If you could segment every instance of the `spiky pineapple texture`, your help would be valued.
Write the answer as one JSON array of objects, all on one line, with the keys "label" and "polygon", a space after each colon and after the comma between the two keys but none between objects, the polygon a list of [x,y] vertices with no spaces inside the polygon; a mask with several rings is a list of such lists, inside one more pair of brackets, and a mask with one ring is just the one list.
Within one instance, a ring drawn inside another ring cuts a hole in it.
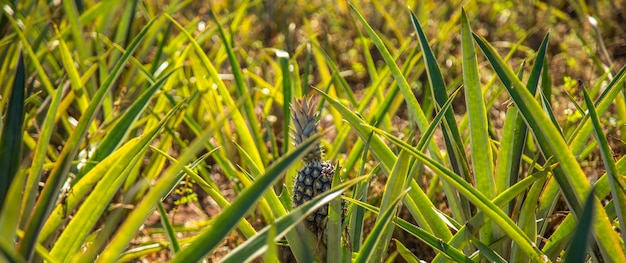
[{"label": "spiky pineapple texture", "polygon": [[[330,189],[335,170],[331,163],[327,161],[314,161],[308,163],[299,171],[294,185],[293,198],[294,207],[297,207],[310,200],[314,197]],[[313,232],[319,234],[323,232],[325,228],[326,220],[328,213],[328,204],[325,204],[314,212],[308,215],[306,219],[306,226]]]},{"label": "spiky pineapple texture", "polygon": [[[319,123],[317,120],[318,113],[316,110],[317,101],[313,98],[306,100],[306,97],[301,99],[296,99],[294,104],[291,105],[292,117],[294,128],[292,135],[295,145],[298,145],[307,139],[317,133]],[[314,161],[318,161],[322,160],[322,149],[319,143],[303,157],[303,162],[308,163]]]},{"label": "spiky pineapple texture", "polygon": [[[297,207],[310,200],[314,197],[330,189],[335,169],[330,162],[323,160],[323,151],[321,146],[318,142],[317,145],[302,158],[306,165],[299,170],[295,182],[292,196],[294,207]],[[294,104],[291,107],[294,126],[292,137],[296,145],[301,143],[308,138],[314,135],[318,131],[317,113],[316,109],[317,101],[312,98],[309,100],[303,99],[296,99]],[[328,203],[308,216],[305,220],[306,225],[308,229],[317,234],[322,234],[325,228],[328,211]]]}]

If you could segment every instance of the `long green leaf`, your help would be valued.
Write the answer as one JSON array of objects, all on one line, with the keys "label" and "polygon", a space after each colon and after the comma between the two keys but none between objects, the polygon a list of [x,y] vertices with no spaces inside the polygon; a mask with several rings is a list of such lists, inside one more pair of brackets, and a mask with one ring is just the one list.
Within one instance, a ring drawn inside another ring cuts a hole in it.
[{"label": "long green leaf", "polygon": [[21,155],[22,140],[23,136],[24,110],[24,102],[26,95],[26,74],[23,57],[20,55],[18,59],[17,69],[10,97],[8,98],[9,104],[5,116],[5,122],[2,128],[0,142],[0,168],[0,210],[5,202],[5,198],[12,181],[18,171]]},{"label": "long green leaf", "polygon": [[[622,89],[621,88],[626,80],[626,66],[624,66],[607,86],[603,93],[599,97],[596,101],[596,111],[601,115],[606,111],[620,93]],[[575,221],[570,213],[546,243],[543,249],[548,255],[554,255],[560,253],[562,245],[570,235],[574,226]],[[583,150],[593,129],[592,123],[587,121],[589,115],[585,115],[579,126],[581,127],[572,142],[570,148],[575,155],[579,155]],[[604,197],[610,192],[610,188],[606,175],[602,175],[595,184],[596,194],[599,197]],[[626,159],[622,158],[617,163],[618,170],[623,174],[626,169]]]},{"label": "long green leaf", "polygon": [[48,113],[41,128],[41,132],[33,156],[30,173],[24,192],[24,196],[22,203],[21,225],[25,225],[29,215],[32,213],[38,192],[38,183],[40,182],[44,164],[52,135],[55,129],[54,128],[56,113],[62,100],[63,88],[59,86],[52,98],[52,101],[48,109]]},{"label": "long green leaf", "polygon": [[392,201],[382,215],[379,213],[378,219],[374,227],[365,241],[361,250],[358,254],[354,262],[360,263],[376,261],[381,262],[383,261],[379,259],[383,259],[387,256],[385,255],[376,254],[376,248],[382,243],[389,243],[384,241],[386,229],[388,229],[396,212],[398,204],[407,192],[405,191],[399,193],[396,197],[396,199]]},{"label": "long green leaf", "polygon": [[285,215],[279,218],[271,225],[267,226],[256,235],[237,247],[221,260],[221,262],[230,262],[234,263],[243,262],[247,262],[251,260],[262,253],[268,248],[267,239],[270,227],[276,227],[276,235],[273,241],[278,241],[291,229],[295,227],[297,223],[302,221],[309,214],[313,212],[318,208],[341,195],[342,192],[353,185],[368,177],[361,177],[345,182],[337,187],[330,190],[319,195]]},{"label": "long green leaf", "polygon": [[[342,245],[342,235],[344,232],[343,224],[344,218],[344,201],[340,198],[335,198],[328,203],[328,213],[325,232],[326,233],[327,245],[326,244],[327,252],[327,262],[341,262],[343,257],[343,253],[345,250]],[[341,167],[337,164],[335,168],[335,174],[332,179],[332,187],[336,187],[340,185],[342,180]],[[365,178],[355,178],[360,180]],[[350,255],[352,253],[346,253],[346,255]]]},{"label": "long green leaf", "polygon": [[161,221],[161,225],[163,226],[165,234],[169,243],[170,252],[173,256],[174,255],[180,250],[180,245],[178,241],[178,238],[175,233],[174,227],[171,222],[172,221],[168,218],[168,214],[164,207],[162,203],[159,203],[157,206]]},{"label": "long green leaf", "polygon": [[[25,170],[19,171],[21,155],[24,118],[25,113],[24,106],[24,102],[26,95],[26,72],[23,58],[20,53],[18,57],[17,68],[11,94],[8,100],[8,106],[5,119],[5,123],[1,126],[0,149],[0,185],[0,232],[5,233],[0,239],[14,249],[15,244],[16,232],[18,228],[22,207],[21,197],[29,174]],[[13,258],[19,258],[19,256],[13,255],[9,256]]]},{"label": "long green leaf", "polygon": [[117,233],[98,259],[99,262],[107,262],[116,260],[131,240],[136,232],[146,219],[153,211],[157,202],[158,202],[172,189],[173,185],[177,183],[182,174],[179,173],[187,163],[195,158],[197,152],[205,146],[206,142],[218,129],[222,122],[217,122],[212,125],[200,133],[196,138],[179,157],[178,163],[169,167],[163,174],[159,180],[144,197],[142,201],[138,204],[126,220],[120,227]]},{"label": "long green leaf", "polygon": [[29,42],[27,37],[25,33],[20,25],[9,11],[10,9],[6,8],[2,8],[5,15],[1,17],[7,18],[11,25],[13,29],[17,34],[21,43],[23,49],[30,60],[29,61],[36,70],[40,81],[43,86],[48,94],[54,94],[54,87],[36,54]]},{"label": "long green leaf", "polygon": [[[541,185],[544,185],[540,182],[543,181],[547,178],[548,170],[542,170],[536,174],[528,176],[506,190],[493,199],[493,203],[497,206],[501,207],[523,193],[532,184],[539,180]],[[473,230],[481,227],[486,221],[484,218],[484,214],[480,211],[461,227],[449,242],[448,245],[459,248],[464,246],[465,242],[470,240],[466,237],[473,235]],[[447,262],[447,259],[440,255],[438,255],[432,262]]]},{"label": "long green leaf", "polygon": [[[569,242],[572,234],[576,226],[576,219],[571,214],[566,217],[546,243],[542,250],[550,257],[555,257],[560,254],[567,242]],[[605,173],[597,180],[594,186],[596,196],[607,196],[610,192],[610,188],[607,174]],[[619,174],[626,174],[626,156],[622,156],[616,164]],[[613,202],[609,202],[605,208],[610,218],[614,218],[616,215],[609,214],[610,210],[609,205]]]},{"label": "long green leaf", "polygon": [[[370,135],[370,131],[367,127],[373,127],[366,124],[363,119],[360,118],[355,114],[349,110],[343,105],[323,92],[318,90],[319,93],[323,95],[328,102],[337,109],[346,120],[357,132],[362,139],[368,142],[373,153],[380,161],[386,173],[390,173],[393,166],[396,162],[395,154],[386,146],[377,135]],[[427,144],[431,134],[439,123],[442,118],[446,108],[451,106],[452,98],[450,98],[444,105],[443,111],[435,117],[435,121],[428,128],[419,143],[422,147]],[[435,229],[439,229],[442,227],[441,220],[435,216],[429,216],[433,213],[425,212],[433,221],[427,224],[432,224]],[[449,230],[443,224],[444,230],[437,231],[437,235],[443,238],[449,238],[450,236]],[[418,200],[414,193],[407,197],[409,197],[414,200],[411,202],[426,202],[427,199]],[[411,185],[416,185],[415,181],[411,179]],[[422,191],[418,189],[416,189],[409,192],[418,191]],[[427,204],[419,204],[423,206]]]},{"label": "long green leaf", "polygon": [[[470,258],[466,256],[458,249],[454,247],[449,245],[438,238],[408,222],[400,218],[394,218],[394,223],[400,228],[404,230],[408,233],[423,241],[434,249],[440,252],[444,255],[448,257],[456,262],[464,262],[468,263],[473,262]],[[359,201],[351,198],[346,198],[346,200],[375,213],[379,213],[380,212],[378,208],[364,202]]]},{"label": "long green leaf", "polygon": [[[109,171],[112,169],[124,169],[135,156],[141,155],[147,145],[152,142],[169,121],[179,110],[183,105],[182,103],[177,105],[166,114],[161,120],[157,126],[143,134],[141,138],[138,142],[128,143],[124,144],[114,155],[106,158],[100,162],[88,173],[84,177],[80,182],[73,186],[71,192],[64,197],[64,202],[57,205],[49,218],[45,223],[39,237],[39,241],[43,242],[51,235],[56,232],[59,227],[66,219],[66,215],[67,211],[73,211],[80,203],[85,202],[84,197],[91,194],[88,198],[99,198],[94,196],[110,194],[112,193],[100,189],[98,194],[94,195],[95,188],[100,188],[113,182],[101,184],[105,176],[114,177]],[[93,211],[82,216],[86,217],[82,219],[76,219],[77,215],[71,221],[77,220],[78,228],[85,224],[94,224],[90,221]],[[73,242],[85,233],[80,232],[76,232],[69,236],[74,237],[66,241]],[[95,204],[92,206],[82,206],[78,211],[91,209],[102,204],[91,202]]]},{"label": "long green leaf", "polygon": [[[117,193],[128,175],[140,161],[149,145],[153,141],[173,115],[182,107],[183,103],[180,103],[173,108],[160,122],[158,126],[147,132],[140,138],[133,139],[96,166],[95,171],[97,174],[98,169],[102,175],[96,186],[90,189],[91,194],[84,200],[84,204],[92,204],[81,206],[56,242],[51,252],[52,256],[59,258],[64,262],[70,260],[73,255],[82,245],[90,231],[100,218],[100,216],[105,210],[112,199]],[[88,174],[85,178],[91,179],[91,174]],[[95,178],[100,175],[94,174]],[[83,196],[80,192],[76,194]]]},{"label": "long green leaf", "polygon": [[257,165],[261,165],[267,163],[267,151],[265,147],[261,147],[264,143],[260,130],[260,126],[258,123],[256,114],[254,112],[253,97],[249,93],[248,88],[243,79],[243,74],[232,47],[235,44],[229,42],[222,26],[215,13],[214,9],[211,9],[211,15],[218,28],[219,34],[224,44],[228,59],[231,65],[236,84],[235,86],[239,97],[241,98],[245,98],[244,103],[244,111],[252,136],[255,141],[257,147],[247,147],[248,143],[243,145],[248,148],[245,150],[257,161]]},{"label": "long green leaf", "polygon": [[[186,173],[189,177],[193,180],[212,198],[213,198],[220,207],[223,208],[230,206],[230,204],[226,198],[216,189],[207,182],[199,175],[195,172],[192,169],[198,165],[206,158],[215,152],[220,148],[215,148],[195,161],[189,166],[184,166],[182,172]],[[239,222],[238,228],[245,237],[250,237],[255,236],[256,232],[249,222],[243,217]],[[174,158],[166,153],[154,147],[151,148],[158,153],[166,157],[169,161],[173,163],[179,162]],[[174,189],[170,189],[170,191]]]},{"label": "long green leaf", "polygon": [[270,166],[266,171],[264,175],[258,178],[253,185],[245,189],[232,204],[221,212],[213,221],[213,223],[208,229],[198,236],[194,242],[179,252],[172,260],[172,262],[196,262],[216,248],[224,237],[232,230],[239,218],[243,217],[263,194],[280,176],[289,167],[297,160],[299,160],[319,139],[323,135],[321,133],[302,143],[296,150],[287,154]]},{"label": "long green leaf", "polygon": [[419,263],[420,261],[401,241],[397,240],[395,240],[395,244],[398,251],[404,260],[410,263]]},{"label": "long green leaf", "polygon": [[421,152],[390,134],[382,130],[375,128],[370,129],[390,139],[395,144],[406,150],[430,168],[443,179],[450,183],[464,196],[471,202],[482,212],[498,225],[511,239],[522,247],[525,253],[529,254],[533,260],[542,261],[542,253],[511,219],[489,199],[476,189],[457,175],[441,164],[433,160]]},{"label": "long green leaf", "polygon": [[[410,13],[412,22],[417,35],[424,60],[427,65],[426,70],[431,89],[431,93],[440,108],[443,108],[444,103],[448,100],[447,89],[435,56],[429,44],[425,34],[415,14],[411,11]],[[442,126],[442,130],[449,160],[453,170],[468,181],[470,181],[469,172],[466,168],[467,166],[467,159],[464,153],[461,149],[464,149],[463,144],[452,108],[443,110],[445,119]],[[467,202],[463,202],[459,199],[457,194],[444,182],[444,191],[447,193],[450,206],[454,216],[462,221],[469,213],[469,207]]]},{"label": "long green leaf", "polygon": [[580,218],[579,222],[573,237],[572,243],[564,255],[563,262],[582,263],[587,261],[585,255],[589,244],[591,239],[591,234],[593,222],[593,217],[595,213],[593,212],[595,204],[595,196],[592,190],[589,194],[583,210],[584,212]]},{"label": "long green leaf", "polygon": [[142,93],[124,113],[112,128],[111,127],[103,138],[89,160],[73,182],[74,185],[76,183],[81,179],[83,175],[90,171],[95,165],[97,163],[114,151],[120,145],[131,130],[130,128],[140,116],[157,90],[159,90],[174,72],[175,71],[171,71],[166,74],[162,74],[147,90]]},{"label": "long green leaf", "polygon": [[[76,103],[81,114],[88,108],[89,103],[88,99],[88,95],[86,91],[85,86],[81,81],[80,74],[78,70],[75,65],[78,64],[83,64],[79,61],[75,61],[76,56],[72,55],[66,42],[63,38],[59,37],[59,49],[62,62],[65,69],[67,73],[75,98]],[[70,1],[64,1],[66,8],[66,10],[72,10],[72,8],[68,8],[67,5],[71,5]],[[56,27],[55,30],[57,36],[61,36],[61,34]],[[83,56],[87,53],[81,53],[78,59]],[[74,14],[70,12],[68,16],[73,17]],[[79,46],[79,53],[84,50]],[[72,25],[72,28],[74,28],[78,25]],[[79,30],[77,27],[73,32]],[[76,40],[80,42],[77,38]]]},{"label": "long green leaf", "polygon": [[[411,88],[403,74],[398,67],[389,51],[374,30],[367,22],[364,17],[360,14],[354,6],[350,5],[351,10],[353,13],[361,23],[380,52],[387,66],[390,70],[407,104],[407,107],[412,120],[415,121],[421,131],[426,131],[430,125],[429,125],[428,121]],[[438,152],[438,149],[432,141],[429,148],[434,152]]]},{"label": "long green leaf", "polygon": [[[20,255],[14,255],[15,241],[18,227],[20,212],[22,208],[19,202],[18,204],[11,204],[4,206],[0,209],[0,232],[5,233],[0,239],[0,242],[7,245],[8,256],[16,258],[20,258]],[[16,175],[6,194],[8,200],[20,200],[28,174],[26,171],[23,170]]]},{"label": "long green leaf", "polygon": [[147,149],[147,143],[140,144],[140,139],[134,139],[125,144],[125,146],[111,155],[115,162],[106,162],[113,165],[104,169],[106,173],[95,187],[89,196],[85,199],[84,203],[69,222],[51,250],[51,255],[63,262],[69,262],[72,256],[83,244],[86,237],[90,234],[93,227],[100,219],[100,215],[105,211],[114,195],[117,194],[119,188],[134,165],[139,161],[137,157],[143,157],[138,151]]},{"label": "long green leaf", "polygon": [[[431,92],[434,99],[441,108],[448,99],[448,91],[446,86],[435,56],[431,48],[419,21],[413,12],[410,10],[411,19],[419,41],[420,49],[422,50],[423,58],[427,65],[426,70],[430,84]],[[463,148],[461,138],[454,115],[453,109],[451,108],[444,111],[445,113],[445,122],[448,129],[442,129],[451,164],[454,171],[460,174],[464,171],[462,162],[467,163],[465,155],[457,150]]]},{"label": "long green leaf", "polygon": [[13,243],[14,242],[10,241],[4,239],[0,239],[0,260],[2,260],[11,263],[21,263],[26,262],[22,257],[21,259],[20,255],[17,255],[13,254],[14,250],[11,243]]},{"label": "long green leaf", "polygon": [[[398,199],[402,194],[407,184],[407,180],[410,162],[411,159],[409,154],[405,151],[401,151],[392,170],[387,179],[380,207],[381,210],[385,211],[395,208],[396,204],[394,200]],[[371,258],[375,261],[382,262],[387,255],[386,254],[387,249],[391,240],[391,236],[393,232],[393,225],[389,225],[381,229],[380,238],[377,242],[374,253],[377,258]],[[384,215],[378,214],[377,221],[384,220]]]},{"label": "long green leaf", "polygon": [[366,122],[335,99],[331,98],[328,94],[316,88],[313,88],[324,97],[327,102],[340,112],[341,116],[353,127],[364,141],[369,141],[371,150],[376,158],[381,162],[383,170],[387,173],[389,173],[397,159],[395,155],[383,141],[377,136],[372,136],[369,139],[370,132],[363,126]]},{"label": "long green leaf", "polygon": [[[505,118],[505,123],[501,145],[498,156],[496,171],[496,191],[499,193],[515,183],[517,180],[520,169],[523,152],[527,141],[527,126],[516,107],[511,107],[507,112]],[[548,70],[542,70],[545,60],[545,56],[549,39],[549,34],[546,34],[537,53],[537,55],[526,86],[530,90],[532,94],[536,93],[538,82],[542,72],[546,72]],[[536,228],[536,223],[532,220],[527,220],[525,224],[519,225],[522,229],[527,230],[531,228]],[[530,217],[531,213],[521,213],[519,218]],[[511,207],[505,207],[505,212],[510,213]],[[528,236],[532,239],[536,234],[531,234],[527,232]],[[510,86],[510,82],[504,84]],[[531,216],[534,217],[534,211]],[[530,204],[528,208],[530,212]]]},{"label": "long green leaf", "polygon": [[[280,50],[276,50],[275,52],[280,64],[281,71],[282,75],[283,105],[283,112],[284,116],[291,116],[290,106],[292,102],[292,89],[291,73],[289,67],[289,54],[285,51]],[[283,117],[283,134],[285,135],[290,133],[289,127],[291,118],[287,117]],[[291,138],[288,136],[283,136],[283,143],[282,152],[285,153],[287,152],[290,144],[289,139]]]},{"label": "long green leaf", "polygon": [[[485,195],[486,198],[491,199],[495,196],[495,184],[493,174],[493,160],[489,135],[488,131],[487,114],[480,84],[477,61],[469,24],[465,11],[463,8],[461,19],[461,40],[463,57],[462,64],[467,110],[469,118],[470,155],[472,160],[473,174],[474,179],[477,190]],[[490,244],[492,240],[492,235],[496,234],[492,226],[488,224],[480,229],[481,241],[485,243]]]},{"label": "long green leaf", "polygon": [[72,133],[61,153],[37,202],[36,208],[30,219],[26,229],[24,238],[20,242],[18,248],[20,254],[25,258],[30,259],[36,241],[44,221],[47,219],[55,204],[58,191],[67,178],[71,162],[78,151],[89,126],[95,117],[97,111],[100,107],[105,96],[114,85],[115,80],[120,76],[123,67],[136,49],[148,30],[156,19],[153,19],[147,24],[131,43],[121,58],[117,63],[109,76],[98,90],[90,103],[89,107],[81,117],[76,127]]},{"label": "long green leaf", "polygon": [[[258,128],[256,123],[250,123],[250,129],[246,123],[244,117],[238,109],[225,84],[220,78],[217,70],[200,45],[189,32],[173,18],[169,15],[164,15],[176,26],[187,39],[198,56],[201,62],[202,66],[204,66],[217,87],[223,101],[231,110],[233,121],[236,127],[236,131],[241,141],[241,145],[247,147],[246,150],[250,155],[258,166],[263,166],[262,156],[259,152],[257,147],[251,148],[254,145],[264,145],[263,143],[258,141],[258,138],[255,139],[255,134],[251,134],[251,128],[253,132]],[[251,99],[248,97],[242,97],[245,103]],[[241,96],[248,94],[246,90],[246,93],[242,93]]]},{"label": "long green leaf", "polygon": [[[364,220],[365,212],[362,207],[355,207],[352,211],[350,215],[348,220],[350,228],[348,229],[352,246],[351,251],[359,251],[361,246]],[[352,194],[352,198],[365,202],[367,198],[369,190],[369,186],[370,180],[359,183],[355,188]],[[367,161],[368,152],[371,135],[370,135],[365,143],[364,151],[362,149],[361,166],[357,174],[360,175],[364,175],[365,165]],[[374,169],[374,172],[380,168],[377,165]]]},{"label": "long green leaf", "polygon": [[[499,56],[493,47],[481,37],[474,35],[475,40],[498,73],[503,75],[511,81],[511,86],[505,86],[507,90],[529,126],[545,155],[553,155],[560,164],[555,173],[555,177],[560,187],[564,191],[566,201],[575,215],[580,216],[583,198],[590,191],[590,185],[586,177],[572,152],[565,149],[570,149],[554,125],[545,125],[551,122],[539,104],[512,71]],[[594,210],[599,214],[594,217],[594,236],[599,245],[601,253],[605,259],[612,260],[616,262],[626,262],[626,257],[618,242],[617,234],[613,230],[604,210]],[[571,192],[572,196],[566,195]]]},{"label": "long green leaf", "polygon": [[[593,125],[596,139],[600,148],[601,157],[602,157],[615,207],[618,221],[620,225],[620,229],[626,229],[626,224],[625,220],[626,214],[626,196],[624,190],[624,181],[618,171],[609,144],[600,124],[599,118],[594,105],[585,87],[581,82],[580,86],[584,96],[587,107],[587,110]],[[626,240],[626,231],[620,231],[621,233],[622,240]],[[592,211],[590,207],[587,211]]]}]

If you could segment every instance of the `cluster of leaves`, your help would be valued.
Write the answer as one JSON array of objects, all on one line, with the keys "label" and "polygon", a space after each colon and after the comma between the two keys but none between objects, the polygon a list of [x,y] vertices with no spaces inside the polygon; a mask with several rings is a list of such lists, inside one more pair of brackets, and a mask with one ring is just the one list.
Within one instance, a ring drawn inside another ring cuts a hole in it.
[{"label": "cluster of leaves", "polygon": [[[405,36],[393,22],[380,35],[360,12],[368,6],[338,5],[349,17],[339,17],[332,21],[355,22],[354,41],[362,54],[349,52],[345,62],[334,58],[337,50],[323,48],[311,24],[304,30],[307,43],[280,49],[247,50],[234,43],[238,32],[260,32],[250,11],[277,12],[259,1],[211,5],[208,23],[197,17],[182,24],[178,15],[190,2],[172,1],[165,9],[137,1],[106,1],[95,3],[65,0],[51,8],[37,0],[6,3],[0,20],[2,64],[0,75],[7,88],[1,89],[3,116],[0,141],[0,233],[0,258],[14,263],[41,259],[51,262],[108,262],[132,260],[168,248],[173,262],[196,262],[213,253],[235,228],[245,240],[220,260],[227,262],[245,262],[261,255],[265,261],[278,262],[278,245],[287,245],[299,263],[314,259],[330,261],[381,262],[399,256],[412,263],[419,259],[402,240],[395,240],[396,251],[388,251],[395,228],[419,240],[436,252],[433,262],[486,260],[497,262],[553,261],[563,256],[567,262],[584,261],[587,256],[597,261],[626,262],[625,235],[624,230],[626,161],[621,157],[615,161],[600,119],[613,107],[618,109],[617,123],[625,123],[624,87],[626,67],[616,70],[592,55],[600,76],[589,91],[579,82],[584,104],[571,100],[581,118],[562,127],[552,106],[554,88],[548,66],[548,34],[528,60],[533,65],[526,79],[524,66],[515,71],[506,61],[522,46],[518,42],[503,59],[489,42],[472,32],[467,14],[460,8],[453,9],[438,43],[454,35],[459,36],[461,75],[453,79],[442,71],[418,15],[403,9],[414,35]],[[321,139],[328,159],[341,161],[332,190],[293,210],[288,193],[302,156]],[[162,202],[184,178],[188,178],[221,207],[221,212],[196,230],[194,238],[180,238],[177,233],[191,230],[171,224]],[[320,109],[332,117],[332,143],[320,134],[293,148],[288,138],[291,99],[311,93],[324,97]],[[315,250],[316,237],[297,225],[304,217],[330,201],[326,254]],[[141,226],[158,209],[166,241],[129,247]],[[580,161],[599,151],[606,172],[591,182],[585,174]],[[223,177],[238,184],[236,197],[229,201],[222,186],[213,181],[207,162],[219,166]],[[499,129],[495,128],[487,112],[502,95],[511,99]],[[347,63],[370,78],[358,95],[341,69]],[[549,223],[560,197],[571,211],[554,230]],[[391,131],[398,127],[392,118],[406,109],[410,128]],[[465,95],[465,112],[455,112],[452,106],[460,91]],[[395,21],[382,5],[373,2],[373,10],[388,22]],[[420,76],[425,76],[421,104],[413,91]],[[384,177],[383,191],[373,192],[370,186],[376,177]],[[346,220],[340,220],[341,197],[349,206]],[[265,225],[260,229],[253,228],[251,217],[258,216]],[[440,195],[445,194],[448,211],[440,211]],[[407,209],[411,218],[398,218],[398,208]],[[587,9],[576,5],[579,16],[587,15]],[[356,56],[365,58],[360,65],[350,59]],[[432,139],[439,129],[442,144]],[[425,176],[430,185],[424,189],[420,184]],[[487,67],[479,67],[478,58],[485,59]],[[426,11],[425,4],[417,6],[418,14]],[[318,88],[308,88],[313,78]],[[599,202],[610,194],[611,198],[604,204]],[[349,234],[342,240],[344,227]]]}]

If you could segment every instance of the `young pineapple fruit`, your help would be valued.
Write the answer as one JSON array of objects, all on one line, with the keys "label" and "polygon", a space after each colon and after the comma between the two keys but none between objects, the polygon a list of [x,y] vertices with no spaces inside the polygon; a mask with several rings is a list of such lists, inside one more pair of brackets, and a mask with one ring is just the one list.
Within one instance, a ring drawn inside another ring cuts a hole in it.
[{"label": "young pineapple fruit", "polygon": [[[305,166],[299,170],[295,181],[292,199],[295,208],[310,200],[314,197],[330,189],[332,180],[335,170],[331,163],[323,159],[323,150],[318,142],[315,147],[304,156],[302,160],[305,162]],[[292,118],[295,128],[293,131],[292,137],[296,145],[301,143],[316,133],[318,129],[318,122],[316,121],[317,113],[315,109],[317,102],[312,98],[308,101],[304,98],[300,99],[296,99],[295,103],[291,106],[292,114]],[[308,215],[305,221],[306,227],[314,233],[320,235],[324,233],[328,211],[328,204],[326,204],[316,211]]]}]

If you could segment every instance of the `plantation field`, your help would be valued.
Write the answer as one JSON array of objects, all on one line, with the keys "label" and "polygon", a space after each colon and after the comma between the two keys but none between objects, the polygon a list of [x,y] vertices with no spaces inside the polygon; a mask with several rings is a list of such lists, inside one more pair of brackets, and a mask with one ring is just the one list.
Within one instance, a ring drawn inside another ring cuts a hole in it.
[{"label": "plantation field", "polygon": [[591,1],[387,1],[178,1],[5,0],[0,15],[0,113],[0,262],[626,262],[626,88],[626,4],[623,0]]}]

